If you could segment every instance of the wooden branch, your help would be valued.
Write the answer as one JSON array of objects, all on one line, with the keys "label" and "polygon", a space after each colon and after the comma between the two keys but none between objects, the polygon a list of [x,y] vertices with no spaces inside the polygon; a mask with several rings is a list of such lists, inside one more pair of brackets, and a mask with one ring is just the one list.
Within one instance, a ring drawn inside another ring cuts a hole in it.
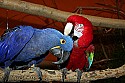
[{"label": "wooden branch", "polygon": [[[114,69],[98,70],[87,72],[83,72],[81,79],[81,82],[85,82],[97,80],[102,79],[111,78],[113,77],[117,78],[121,76],[125,75],[125,63],[124,65],[118,68]],[[10,72],[9,80],[7,81],[11,82],[13,82],[17,81],[15,82],[24,81],[39,81],[38,77],[36,73],[29,69],[30,70],[14,70]],[[49,82],[56,81],[61,81],[61,77],[62,79],[61,75],[61,73],[62,75],[61,70],[53,70],[41,69],[41,71],[43,75],[42,77],[43,81]],[[76,81],[77,77],[76,72],[68,71],[68,73],[66,77],[65,82],[76,82],[77,80]],[[4,72],[0,70],[0,83],[2,80]]]},{"label": "wooden branch", "polygon": [[[76,14],[74,13],[66,12],[55,9],[41,5],[36,4],[32,3],[19,0],[0,0],[0,7],[3,8],[4,8],[17,11],[22,12],[29,14],[35,15],[42,16],[53,19],[58,21],[65,22],[66,22],[67,17],[71,15]],[[85,15],[78,14],[87,18],[91,21],[94,26],[106,27],[113,28],[125,28],[125,20],[114,19],[108,18],[99,17],[95,16]]]}]

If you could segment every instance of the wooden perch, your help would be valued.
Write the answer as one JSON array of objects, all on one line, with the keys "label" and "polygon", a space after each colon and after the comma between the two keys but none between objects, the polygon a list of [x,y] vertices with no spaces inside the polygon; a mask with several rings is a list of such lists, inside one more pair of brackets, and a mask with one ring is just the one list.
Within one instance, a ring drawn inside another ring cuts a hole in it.
[{"label": "wooden perch", "polygon": [[[87,72],[83,72],[81,79],[81,82],[85,82],[97,80],[102,79],[110,78],[114,77],[117,78],[121,76],[124,76],[125,74],[125,63],[124,65],[118,68],[114,69],[98,70]],[[15,70],[11,71],[9,78],[9,82],[13,82],[28,81],[39,81],[39,80],[36,73],[29,69],[30,70]],[[42,77],[43,81],[49,82],[56,81],[61,81],[61,77],[62,79],[61,75],[61,73],[62,75],[61,70],[53,70],[41,69],[41,71],[43,75]],[[68,73],[66,77],[65,82],[76,82],[77,80],[76,81],[77,77],[76,72],[68,71]],[[0,80],[1,82],[3,77],[4,73],[4,72],[0,70]]]},{"label": "wooden perch", "polygon": [[[75,14],[77,13],[73,13],[61,11],[53,8],[48,7],[41,5],[36,4],[24,1],[18,0],[0,0],[0,7],[3,8],[4,8],[17,11],[22,12],[29,14],[35,15],[42,16],[53,19],[54,20],[60,21],[62,22],[66,22],[67,17],[71,15]],[[87,18],[91,21],[94,26],[106,27],[111,28],[124,28],[125,30],[125,20],[114,19],[101,17],[86,15],[80,14],[78,14]]]}]

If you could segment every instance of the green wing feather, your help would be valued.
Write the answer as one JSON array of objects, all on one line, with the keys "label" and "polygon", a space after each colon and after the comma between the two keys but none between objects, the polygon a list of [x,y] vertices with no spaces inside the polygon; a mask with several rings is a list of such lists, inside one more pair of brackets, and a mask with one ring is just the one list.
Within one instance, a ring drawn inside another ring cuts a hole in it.
[{"label": "green wing feather", "polygon": [[94,54],[94,52],[89,52],[91,53],[87,53],[87,55],[89,63],[89,67],[86,69],[89,70],[93,62]]}]

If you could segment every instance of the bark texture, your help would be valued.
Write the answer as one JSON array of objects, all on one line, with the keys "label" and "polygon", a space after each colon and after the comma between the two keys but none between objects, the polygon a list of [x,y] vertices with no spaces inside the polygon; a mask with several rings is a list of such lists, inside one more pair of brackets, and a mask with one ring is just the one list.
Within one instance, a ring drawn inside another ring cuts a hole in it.
[{"label": "bark texture", "polygon": [[[117,77],[124,76],[125,74],[125,63],[124,65],[118,68],[114,69],[98,70],[87,72],[83,72],[81,79],[81,82],[87,82],[101,79],[112,78],[112,77],[119,78]],[[37,74],[33,70],[27,69],[29,70],[15,70],[11,71],[9,78],[9,82],[13,82],[28,81],[39,81]],[[61,78],[62,80],[62,75],[61,70],[53,70],[41,69],[42,75],[43,75],[42,77],[43,81],[49,82],[56,81],[62,81]],[[75,82],[77,81],[77,77],[75,76],[77,76],[76,72],[68,71],[68,73],[66,77],[65,82]],[[4,73],[1,69],[0,71],[0,81],[1,83]]]},{"label": "bark texture", "polygon": [[[17,11],[22,12],[29,14],[35,15],[42,16],[56,20],[62,22],[66,22],[67,17],[76,13],[73,13],[62,11],[48,7],[45,6],[32,3],[23,1],[21,0],[0,0],[0,7],[3,8],[4,8]],[[107,27],[110,28],[125,28],[125,20],[121,20],[117,19],[106,18],[94,16],[80,14],[78,14],[87,18],[92,22],[93,26]]]}]

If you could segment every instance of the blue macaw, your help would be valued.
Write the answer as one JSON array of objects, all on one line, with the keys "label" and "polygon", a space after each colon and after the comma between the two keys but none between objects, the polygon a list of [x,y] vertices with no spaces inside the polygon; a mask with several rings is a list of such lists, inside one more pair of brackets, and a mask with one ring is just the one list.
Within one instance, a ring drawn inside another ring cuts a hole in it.
[{"label": "blue macaw", "polygon": [[[7,81],[8,77],[5,77],[10,73],[9,70],[11,68],[13,68],[17,69],[25,67],[30,67],[39,63],[46,57],[49,51],[56,55],[57,57],[61,57],[61,59],[58,61],[53,63],[62,63],[68,58],[69,54],[73,47],[73,43],[72,38],[68,37],[70,36],[65,36],[60,32],[55,29],[48,28],[44,29],[37,29],[30,26],[19,26],[14,28],[10,30],[9,30],[1,36],[0,41],[0,67],[5,69],[4,81]],[[59,48],[63,51],[60,52],[52,51],[50,51],[54,49]],[[41,80],[41,75],[39,77]],[[35,65],[34,68],[36,68]],[[60,55],[61,52],[61,56]]]}]

